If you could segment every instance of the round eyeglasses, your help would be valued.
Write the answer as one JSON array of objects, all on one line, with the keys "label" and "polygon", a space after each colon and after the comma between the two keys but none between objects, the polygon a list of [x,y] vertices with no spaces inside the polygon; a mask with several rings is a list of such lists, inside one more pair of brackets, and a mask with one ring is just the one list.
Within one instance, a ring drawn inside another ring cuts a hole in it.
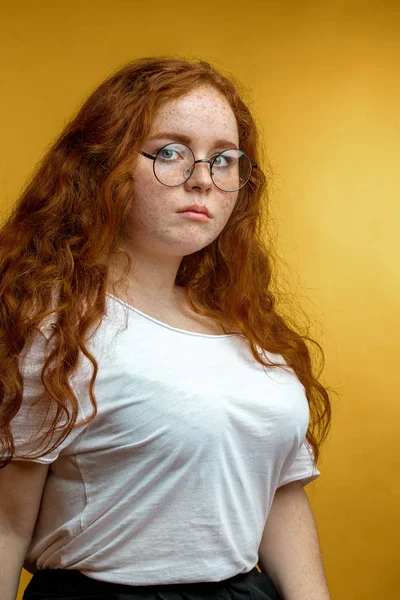
[{"label": "round eyeglasses", "polygon": [[142,151],[139,153],[153,161],[153,168],[154,174],[158,181],[169,188],[181,185],[187,181],[193,173],[196,163],[205,162],[210,164],[210,174],[214,185],[222,191],[230,192],[239,190],[246,185],[251,176],[253,168],[257,168],[257,164],[252,161],[245,152],[239,149],[228,149],[221,152],[208,159],[202,159],[196,160],[192,151],[185,143],[169,143],[158,150],[155,156]]}]

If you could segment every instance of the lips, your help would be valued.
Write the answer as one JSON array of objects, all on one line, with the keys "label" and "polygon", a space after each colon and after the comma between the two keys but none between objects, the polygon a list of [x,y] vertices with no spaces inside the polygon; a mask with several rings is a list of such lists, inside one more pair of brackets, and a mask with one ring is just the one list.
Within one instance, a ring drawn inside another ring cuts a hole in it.
[{"label": "lips", "polygon": [[207,207],[196,205],[191,205],[177,212],[189,212],[187,211],[203,213],[207,215],[209,217],[211,217],[211,215],[207,208]]}]

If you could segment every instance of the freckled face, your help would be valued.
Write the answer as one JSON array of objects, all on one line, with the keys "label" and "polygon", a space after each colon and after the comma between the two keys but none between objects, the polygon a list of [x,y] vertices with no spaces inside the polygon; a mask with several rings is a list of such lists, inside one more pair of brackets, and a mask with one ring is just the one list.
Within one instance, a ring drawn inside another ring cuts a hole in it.
[{"label": "freckled face", "polygon": [[[216,239],[226,224],[236,203],[238,192],[223,192],[212,183],[209,163],[197,163],[191,177],[182,185],[175,187],[168,187],[160,183],[154,175],[152,160],[139,154],[138,162],[134,174],[134,194],[131,217],[133,246],[148,253],[177,256],[189,255],[203,248]],[[140,149],[154,156],[158,149],[171,142],[181,141],[173,137],[175,132],[191,139],[187,144],[192,150],[196,159],[209,158],[214,154],[230,147],[238,147],[239,142],[236,118],[226,99],[216,90],[208,86],[202,86],[177,99],[170,100],[162,105],[156,115],[150,134]],[[184,217],[177,212],[192,204],[206,205],[213,218],[206,222],[195,221]],[[152,139],[157,133],[171,132],[172,137],[159,137]],[[229,144],[216,143],[226,139]]]}]

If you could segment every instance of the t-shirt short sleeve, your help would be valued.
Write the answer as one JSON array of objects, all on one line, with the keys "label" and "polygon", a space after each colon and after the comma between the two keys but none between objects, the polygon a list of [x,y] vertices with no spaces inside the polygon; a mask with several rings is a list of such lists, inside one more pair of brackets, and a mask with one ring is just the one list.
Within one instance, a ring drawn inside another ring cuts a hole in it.
[{"label": "t-shirt short sleeve", "polygon": [[312,449],[307,440],[304,440],[293,460],[288,467],[281,472],[277,488],[294,481],[300,480],[303,486],[304,486],[313,481],[321,474],[315,465]]},{"label": "t-shirt short sleeve", "polygon": [[[79,426],[72,430],[61,444],[51,452],[47,452],[41,457],[36,456],[52,446],[56,440],[60,439],[60,434],[67,421],[67,416],[63,412],[61,419],[56,426],[56,431],[53,438],[42,439],[43,433],[51,428],[53,419],[56,413],[56,401],[49,396],[41,381],[41,373],[45,360],[51,349],[45,334],[39,329],[33,341],[24,348],[19,358],[20,367],[23,385],[23,398],[21,406],[18,412],[11,421],[11,429],[14,439],[15,453],[12,460],[30,460],[34,462],[47,464],[54,462],[61,452],[65,452],[75,444],[77,440],[84,432],[86,427]],[[83,415],[81,407],[79,407],[78,423]]]}]

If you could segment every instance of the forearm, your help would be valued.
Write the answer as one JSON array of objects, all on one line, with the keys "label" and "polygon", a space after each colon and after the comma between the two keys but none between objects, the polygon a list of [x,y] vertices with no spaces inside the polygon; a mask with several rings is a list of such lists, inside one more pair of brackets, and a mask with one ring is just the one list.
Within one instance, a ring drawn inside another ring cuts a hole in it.
[{"label": "forearm", "polygon": [[259,566],[272,580],[284,600],[330,600],[323,564],[317,530],[311,507],[301,482],[297,481],[278,488],[264,530],[259,550]]},{"label": "forearm", "polygon": [[6,535],[0,526],[0,598],[3,600],[15,600],[17,593],[21,571],[23,564],[25,552],[29,543],[25,543],[15,536]]}]

